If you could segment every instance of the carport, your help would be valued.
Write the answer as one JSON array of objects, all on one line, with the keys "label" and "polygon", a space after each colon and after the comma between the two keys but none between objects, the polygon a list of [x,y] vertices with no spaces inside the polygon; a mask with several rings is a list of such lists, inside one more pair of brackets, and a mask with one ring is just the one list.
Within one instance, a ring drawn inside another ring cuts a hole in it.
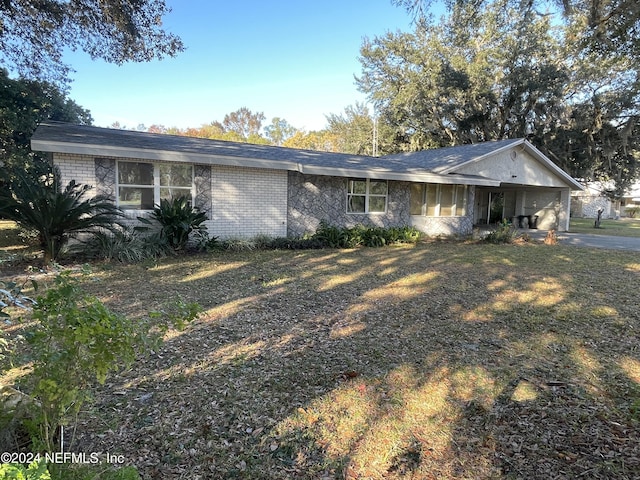
[{"label": "carport", "polygon": [[535,227],[541,229],[555,229],[559,231],[567,231],[569,227],[570,205],[570,190],[583,190],[581,185],[525,139],[516,140],[496,142],[496,148],[484,154],[469,158],[461,156],[437,173],[444,173],[473,175],[499,181],[500,185],[496,187],[476,186],[473,201],[473,222],[477,225],[499,222],[506,219],[521,227]]},{"label": "carport", "polygon": [[564,230],[568,229],[570,193],[570,188],[551,188],[522,185],[503,184],[499,187],[476,187],[474,214],[474,224],[479,225],[497,223],[505,219],[511,222],[519,228],[531,228]]}]

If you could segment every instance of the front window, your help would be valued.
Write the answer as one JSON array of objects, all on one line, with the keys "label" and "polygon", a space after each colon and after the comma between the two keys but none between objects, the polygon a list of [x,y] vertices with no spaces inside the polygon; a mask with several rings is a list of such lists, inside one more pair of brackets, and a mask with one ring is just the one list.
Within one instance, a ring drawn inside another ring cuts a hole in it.
[{"label": "front window", "polygon": [[193,170],[191,165],[168,165],[164,164],[159,166],[160,180],[160,199],[169,199],[181,196],[191,197]]},{"label": "front window", "polygon": [[139,162],[118,162],[118,183],[117,187],[118,193],[118,206],[125,210],[152,210],[156,204],[160,204],[160,199],[170,199],[182,196],[192,199],[193,179],[193,167],[189,165],[154,164]]},{"label": "front window", "polygon": [[430,184],[412,183],[410,191],[410,211],[411,215],[420,215],[432,217],[445,216],[466,216],[467,188],[465,185],[440,184]]},{"label": "front window", "polygon": [[154,203],[154,169],[152,164],[128,162],[119,162],[118,167],[118,202],[121,209],[137,209],[144,210],[153,209]]},{"label": "front window", "polygon": [[385,213],[387,208],[387,202],[388,186],[387,181],[366,179],[352,179],[348,181],[347,202],[347,213]]}]

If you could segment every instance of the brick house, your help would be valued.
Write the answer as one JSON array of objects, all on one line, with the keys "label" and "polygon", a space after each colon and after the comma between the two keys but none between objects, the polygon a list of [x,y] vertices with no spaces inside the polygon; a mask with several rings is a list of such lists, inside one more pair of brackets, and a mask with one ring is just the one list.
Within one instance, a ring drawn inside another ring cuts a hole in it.
[{"label": "brick house", "polygon": [[148,212],[163,198],[178,195],[188,195],[195,206],[207,213],[209,231],[220,238],[247,237],[263,234],[278,237],[293,237],[314,231],[322,220],[337,226],[373,225],[386,227],[412,225],[429,235],[468,235],[475,225],[489,223],[506,218],[526,227],[568,229],[571,190],[581,190],[581,185],[523,138],[376,157],[313,151],[75,125],[57,122],[40,124],[31,140],[32,150],[48,153],[61,172],[63,184],[71,180],[96,186],[91,192],[107,195],[133,219]]}]

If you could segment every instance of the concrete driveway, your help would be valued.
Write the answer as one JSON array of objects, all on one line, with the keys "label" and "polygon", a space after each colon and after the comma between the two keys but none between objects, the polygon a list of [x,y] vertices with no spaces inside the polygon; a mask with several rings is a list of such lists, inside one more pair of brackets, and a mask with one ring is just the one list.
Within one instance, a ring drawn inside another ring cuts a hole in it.
[{"label": "concrete driveway", "polygon": [[[565,245],[570,245],[578,247],[582,247],[623,250],[640,251],[640,238],[636,237],[626,237],[590,234],[577,233],[559,232],[557,235],[559,243]],[[520,230],[524,233],[528,234],[533,238],[539,240],[543,240],[548,232],[544,230]]]}]

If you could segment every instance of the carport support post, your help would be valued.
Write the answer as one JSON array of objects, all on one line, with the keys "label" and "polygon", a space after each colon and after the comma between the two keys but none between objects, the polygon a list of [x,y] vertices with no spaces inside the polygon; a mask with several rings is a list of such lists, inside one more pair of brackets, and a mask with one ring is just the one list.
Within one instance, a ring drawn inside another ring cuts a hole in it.
[{"label": "carport support post", "polygon": [[515,216],[519,216],[524,215],[526,196],[526,191],[522,190],[520,190],[516,192],[515,210]]},{"label": "carport support post", "polygon": [[561,206],[559,214],[558,223],[558,231],[569,231],[570,215],[570,203],[571,205],[570,189],[561,189],[560,207]]}]

